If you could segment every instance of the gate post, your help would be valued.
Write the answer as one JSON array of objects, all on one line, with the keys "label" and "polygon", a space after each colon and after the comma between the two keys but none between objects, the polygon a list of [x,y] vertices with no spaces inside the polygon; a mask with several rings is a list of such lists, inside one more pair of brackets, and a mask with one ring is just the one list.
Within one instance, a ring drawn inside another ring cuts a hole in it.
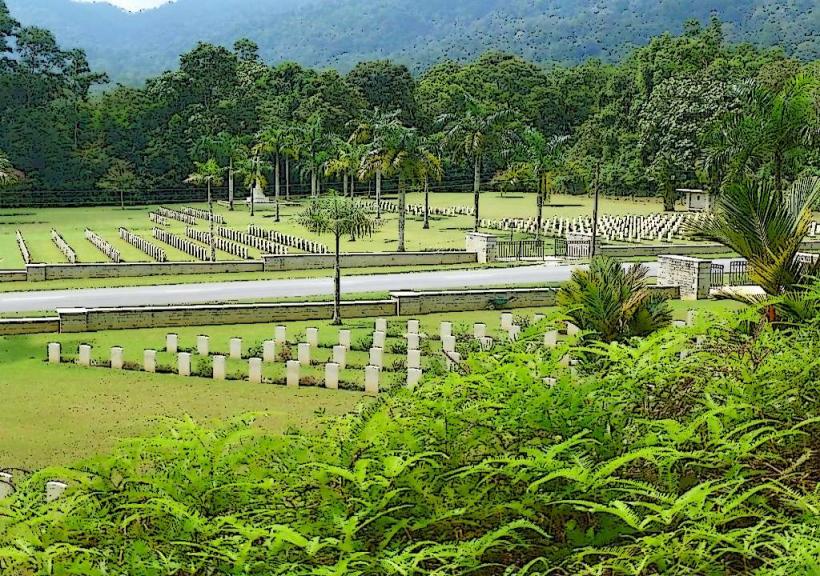
[{"label": "gate post", "polygon": [[495,249],[497,241],[497,236],[490,234],[475,232],[471,232],[466,235],[466,252],[476,252],[478,263],[486,263],[494,261],[496,257]]}]

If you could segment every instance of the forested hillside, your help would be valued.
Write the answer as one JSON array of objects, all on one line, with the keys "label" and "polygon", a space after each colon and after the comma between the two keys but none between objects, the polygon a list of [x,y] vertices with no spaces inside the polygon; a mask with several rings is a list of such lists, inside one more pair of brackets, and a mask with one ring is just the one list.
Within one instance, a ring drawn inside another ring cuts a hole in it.
[{"label": "forested hillside", "polygon": [[537,63],[577,64],[593,56],[614,62],[633,48],[664,32],[680,33],[687,19],[707,20],[712,14],[723,20],[728,41],[748,41],[758,46],[780,46],[789,54],[806,61],[819,57],[820,11],[815,0],[735,0],[727,3],[710,0],[475,0],[456,2],[433,0],[355,0],[340,2],[325,0],[181,0],[154,10],[131,15],[110,5],[77,3],[71,0],[7,0],[13,15],[24,24],[41,26],[52,30],[62,45],[84,48],[93,67],[106,70],[115,81],[136,82],[174,67],[179,55],[192,49],[199,40],[229,46],[236,40],[247,36],[259,44],[261,57],[270,64],[290,60],[311,67],[335,67],[345,72],[362,60],[391,58],[417,72],[444,58],[468,61],[491,49],[517,54]]}]

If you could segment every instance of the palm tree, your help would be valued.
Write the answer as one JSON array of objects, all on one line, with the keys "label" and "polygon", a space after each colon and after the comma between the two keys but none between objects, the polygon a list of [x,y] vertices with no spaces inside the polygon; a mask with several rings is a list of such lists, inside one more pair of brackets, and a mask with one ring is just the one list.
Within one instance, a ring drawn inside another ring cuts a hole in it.
[{"label": "palm tree", "polygon": [[696,225],[696,233],[726,246],[747,260],[749,278],[754,284],[759,285],[769,296],[779,296],[804,284],[809,276],[817,271],[817,267],[797,261],[796,256],[812,222],[812,208],[820,198],[820,179],[815,177],[798,180],[787,192],[780,192],[771,181],[756,182],[746,179],[726,186],[717,200],[712,212]]},{"label": "palm tree", "polygon": [[281,151],[284,158],[285,180],[285,196],[288,201],[290,198],[291,187],[290,182],[291,174],[290,165],[291,161],[297,162],[300,159],[302,152],[301,142],[299,136],[299,131],[296,126],[290,125],[285,127],[284,131],[283,140]]},{"label": "palm tree", "polygon": [[334,237],[335,254],[334,267],[334,306],[332,323],[336,325],[341,324],[340,304],[341,300],[341,280],[340,239],[345,233],[353,236],[370,235],[378,228],[378,222],[371,217],[364,206],[352,199],[332,195],[326,198],[313,200],[310,204],[298,217],[298,222],[311,232],[318,234],[331,233]]},{"label": "palm tree", "polygon": [[250,198],[250,215],[255,217],[255,200],[254,189],[264,189],[269,185],[263,169],[264,165],[260,153],[254,153],[251,157],[247,157],[240,162],[237,166],[237,174],[242,180],[244,187],[248,189]]},{"label": "palm tree", "polygon": [[208,136],[201,137],[194,147],[194,156],[217,159],[217,162],[226,162],[227,164],[229,210],[233,211],[235,198],[234,190],[235,164],[247,155],[248,150],[243,138],[229,133],[223,130],[214,137]]},{"label": "palm tree", "polygon": [[537,181],[536,203],[537,217],[536,239],[540,236],[543,205],[545,200],[549,203],[549,196],[553,187],[555,173],[559,166],[566,146],[569,141],[569,136],[563,135],[555,135],[549,138],[545,137],[541,132],[533,128],[529,128],[523,132],[523,142],[527,162],[531,167],[532,173]]},{"label": "palm tree", "polygon": [[307,162],[307,170],[309,171],[311,180],[311,196],[315,198],[320,194],[320,171],[322,166],[328,155],[326,150],[327,144],[327,138],[323,128],[323,122],[321,116],[317,114],[312,114],[306,122],[297,127],[296,132],[300,147],[306,156]]},{"label": "palm tree", "polygon": [[[360,162],[360,152],[359,147],[348,141],[340,139],[335,139],[334,144],[335,154],[325,162],[324,168],[326,176],[339,176],[343,181],[343,195],[348,196],[348,192],[352,198],[355,189],[354,176],[358,170]],[[348,185],[348,178],[350,178],[350,182]]]},{"label": "palm tree", "polygon": [[275,219],[276,223],[280,221],[280,155],[284,147],[285,139],[285,134],[284,130],[275,126],[266,128],[258,134],[256,139],[257,141],[252,150],[256,157],[260,157],[264,155],[272,156],[274,164],[274,182],[275,204],[276,208]]},{"label": "palm tree", "polygon": [[511,136],[507,121],[512,117],[512,111],[508,109],[495,110],[465,93],[466,109],[462,116],[447,114],[441,116],[438,121],[445,126],[445,140],[454,153],[455,157],[472,163],[474,175],[473,189],[475,218],[473,231],[478,231],[480,216],[479,211],[481,168],[484,160],[498,145],[505,138]]},{"label": "palm tree", "polygon": [[213,212],[212,191],[212,186],[218,186],[222,184],[223,180],[222,175],[224,170],[213,157],[203,163],[195,162],[195,171],[184,182],[199,186],[203,185],[207,185],[207,197],[209,214],[210,238],[210,261],[216,261],[216,255]]},{"label": "palm tree", "polygon": [[557,295],[557,302],[577,326],[605,342],[619,341],[638,336],[645,336],[670,323],[671,315],[666,298],[650,293],[646,279],[649,269],[640,263],[626,267],[616,260],[606,256],[597,256],[592,259],[588,269],[576,268],[573,272],[570,281],[561,287]]},{"label": "palm tree", "polygon": [[[398,117],[400,113],[398,110],[388,113],[382,112],[379,108],[375,108],[372,112],[366,113],[356,124],[350,137],[350,141],[356,144],[365,145],[366,149],[362,153],[360,160],[360,169],[370,153],[383,148],[383,141],[387,134],[401,125]],[[375,195],[377,211],[376,219],[381,219],[381,204],[382,173],[381,164],[372,165],[373,171],[358,171],[361,179],[375,177]]]},{"label": "palm tree", "polygon": [[755,83],[746,83],[739,88],[739,96],[742,104],[739,109],[728,114],[706,138],[706,168],[709,173],[723,175],[723,183],[727,184],[745,178],[762,176],[761,170],[770,166],[775,191],[784,191],[785,172],[789,162],[817,145],[820,128],[817,122],[815,98],[817,80],[805,75],[798,75],[788,81],[782,89],[774,91]]},{"label": "palm tree", "polygon": [[10,160],[0,151],[0,186],[7,186],[18,182],[20,178],[19,172],[15,170]]}]

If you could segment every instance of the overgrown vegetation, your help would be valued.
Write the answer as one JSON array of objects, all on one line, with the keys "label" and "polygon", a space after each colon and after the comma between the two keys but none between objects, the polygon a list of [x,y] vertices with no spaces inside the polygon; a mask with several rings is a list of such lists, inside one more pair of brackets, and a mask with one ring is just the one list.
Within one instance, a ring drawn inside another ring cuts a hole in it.
[{"label": "overgrown vegetation", "polygon": [[[217,429],[204,429],[190,421],[172,422],[156,437],[127,441],[111,454],[67,470],[44,470],[30,477],[10,499],[0,502],[0,564],[3,574],[317,574],[755,574],[816,574],[820,535],[818,378],[820,374],[820,321],[816,317],[796,327],[776,329],[752,311],[720,318],[699,315],[695,327],[662,330],[648,337],[572,350],[565,344],[553,350],[540,346],[544,323],[527,329],[518,344],[469,357],[467,373],[431,378],[413,391],[398,388],[357,413],[328,423],[322,434],[262,435],[238,420]],[[58,476],[73,485],[65,497],[49,505],[43,502],[43,482]],[[567,352],[583,360],[575,375],[560,366]],[[541,381],[546,376],[558,377],[553,387]]]}]

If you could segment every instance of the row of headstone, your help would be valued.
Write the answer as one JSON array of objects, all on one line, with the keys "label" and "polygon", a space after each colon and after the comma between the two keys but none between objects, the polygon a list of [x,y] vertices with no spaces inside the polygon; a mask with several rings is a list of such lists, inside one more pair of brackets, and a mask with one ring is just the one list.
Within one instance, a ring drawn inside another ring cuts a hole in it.
[{"label": "row of headstone", "polygon": [[[242,259],[249,259],[249,253],[248,248],[222,237],[214,237],[214,244],[215,248],[226,253],[236,256]],[[186,236],[206,245],[210,245],[212,236],[210,232],[199,230],[195,228],[186,227]]]},{"label": "row of headstone", "polygon": [[288,255],[288,248],[282,244],[278,244],[264,238],[258,236],[254,236],[244,232],[224,227],[217,227],[217,236],[255,248],[265,254],[284,255]]},{"label": "row of headstone", "polygon": [[161,216],[179,221],[189,225],[196,226],[197,224],[197,219],[191,215],[171,209],[163,207],[157,208],[157,213]]},{"label": "row of headstone", "polygon": [[120,251],[107,241],[91,230],[86,228],[84,234],[86,239],[107,257],[111,261],[115,263],[121,262],[121,256]]},{"label": "row of headstone", "polygon": [[[60,498],[68,488],[68,484],[61,481],[48,481],[45,485],[45,498],[46,502],[52,502]],[[0,500],[11,496],[15,491],[14,476],[12,472],[6,471],[0,471]]]},{"label": "row of headstone", "polygon": [[330,253],[327,247],[323,244],[288,234],[286,234],[273,230],[267,230],[255,225],[248,225],[248,235],[259,237],[281,244],[295,248],[309,253],[322,254]]},{"label": "row of headstone", "polygon": [[170,226],[170,220],[164,216],[154,212],[149,212],[149,218],[152,223],[163,226]]},{"label": "row of headstone", "polygon": [[[462,206],[451,206],[446,208],[432,207],[429,208],[429,215],[442,216],[474,215],[474,208]],[[367,203],[374,211],[378,205],[382,212],[391,213],[399,213],[399,204],[393,201],[383,200],[377,204],[374,200]],[[420,204],[405,204],[405,213],[417,216],[423,216],[425,212],[425,206]]]},{"label": "row of headstone", "polygon": [[120,227],[119,230],[120,238],[143,252],[158,262],[167,262],[167,255],[164,249],[157,246],[124,228]]},{"label": "row of headstone", "polygon": [[206,261],[210,261],[210,252],[208,248],[194,243],[171,232],[155,227],[152,230],[153,237],[177,249],[190,255],[199,260]]},{"label": "row of headstone", "polygon": [[56,230],[52,228],[51,231],[51,239],[57,247],[71,264],[76,264],[78,260],[76,253]]},{"label": "row of headstone", "polygon": [[19,228],[16,232],[16,238],[17,244],[22,256],[23,260],[25,264],[31,264],[32,262],[31,256],[24,238]]},{"label": "row of headstone", "polygon": [[215,224],[225,225],[225,219],[222,215],[216,214],[212,214],[209,211],[190,207],[183,207],[181,212],[192,217],[208,221],[212,219]]}]

